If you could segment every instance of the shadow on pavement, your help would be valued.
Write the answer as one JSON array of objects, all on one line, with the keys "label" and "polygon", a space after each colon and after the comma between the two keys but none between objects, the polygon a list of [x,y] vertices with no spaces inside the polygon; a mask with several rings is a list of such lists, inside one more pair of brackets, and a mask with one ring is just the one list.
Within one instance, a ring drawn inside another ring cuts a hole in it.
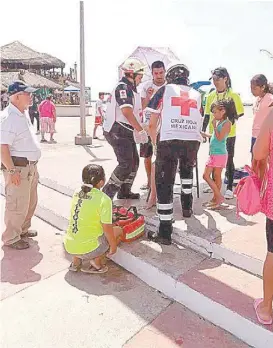
[{"label": "shadow on pavement", "polygon": [[[133,289],[135,285],[135,281],[129,281],[132,276],[129,272],[112,262],[113,261],[107,260],[107,265],[109,269],[106,274],[96,275],[85,274],[80,272],[67,272],[65,276],[65,280],[72,286],[91,295],[102,296],[109,295],[113,295],[117,293],[127,291]],[[99,284],[100,286],[96,286],[96,280],[100,280]]]},{"label": "shadow on pavement", "polygon": [[40,248],[37,241],[29,239],[30,247],[29,249],[23,250],[18,251],[5,246],[2,248],[4,255],[1,261],[1,282],[4,283],[5,282],[13,284],[21,284],[40,281],[41,275],[33,270],[34,267],[40,263],[43,258],[43,254],[39,252]]},{"label": "shadow on pavement", "polygon": [[[93,159],[89,161],[92,162],[102,162],[107,161],[112,159],[110,158],[101,158],[97,157],[93,151],[91,150],[89,146],[83,146],[84,150],[92,157],[93,157]],[[98,146],[96,147],[102,147],[100,146],[102,145]]]}]

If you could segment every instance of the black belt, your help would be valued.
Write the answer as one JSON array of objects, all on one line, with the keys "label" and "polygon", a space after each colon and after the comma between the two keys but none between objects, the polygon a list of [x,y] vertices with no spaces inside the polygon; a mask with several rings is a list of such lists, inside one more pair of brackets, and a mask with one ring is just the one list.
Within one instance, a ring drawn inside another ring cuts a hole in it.
[{"label": "black belt", "polygon": [[[11,156],[14,166],[21,167],[27,167],[27,165],[35,165],[39,162],[37,161],[29,161],[27,158],[23,157]],[[6,169],[6,168],[2,162],[1,165],[1,170]]]}]

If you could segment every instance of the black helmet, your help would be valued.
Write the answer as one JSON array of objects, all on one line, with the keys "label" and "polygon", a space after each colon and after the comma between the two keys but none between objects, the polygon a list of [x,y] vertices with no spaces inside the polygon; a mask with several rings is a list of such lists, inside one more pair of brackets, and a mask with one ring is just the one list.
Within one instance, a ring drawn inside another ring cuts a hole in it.
[{"label": "black helmet", "polygon": [[188,85],[189,81],[189,70],[185,64],[179,63],[175,62],[177,63],[173,63],[167,68],[166,77],[167,83],[180,84],[184,84]]}]

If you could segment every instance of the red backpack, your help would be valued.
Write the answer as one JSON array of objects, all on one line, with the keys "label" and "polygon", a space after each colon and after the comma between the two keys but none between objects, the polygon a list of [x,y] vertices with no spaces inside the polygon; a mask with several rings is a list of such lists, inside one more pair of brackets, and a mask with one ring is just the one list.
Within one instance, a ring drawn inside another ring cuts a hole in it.
[{"label": "red backpack", "polygon": [[132,206],[128,209],[121,206],[115,206],[113,210],[113,224],[122,228],[123,232],[121,239],[124,242],[131,242],[139,238],[144,235],[145,231],[145,220],[143,215],[138,213],[136,207]]}]

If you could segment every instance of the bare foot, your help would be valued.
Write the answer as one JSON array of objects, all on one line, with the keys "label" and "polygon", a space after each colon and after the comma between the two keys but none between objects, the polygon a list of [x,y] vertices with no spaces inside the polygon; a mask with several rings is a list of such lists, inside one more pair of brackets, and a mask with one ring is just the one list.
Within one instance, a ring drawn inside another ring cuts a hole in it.
[{"label": "bare foot", "polygon": [[146,209],[147,210],[149,210],[155,207],[156,207],[156,197],[150,197],[150,198],[147,204]]},{"label": "bare foot", "polygon": [[221,205],[224,201],[224,199],[225,201],[224,196],[220,195],[219,197],[215,198],[214,203],[217,205]]},{"label": "bare foot", "polygon": [[258,305],[257,310],[258,316],[264,321],[271,321],[272,319],[272,305],[271,307],[265,306],[264,302],[262,302]]},{"label": "bare foot", "polygon": [[223,207],[222,205],[224,201],[224,198],[221,194],[218,198],[217,196],[212,203],[213,204],[208,205],[207,208],[208,209],[213,210],[222,209]]}]

